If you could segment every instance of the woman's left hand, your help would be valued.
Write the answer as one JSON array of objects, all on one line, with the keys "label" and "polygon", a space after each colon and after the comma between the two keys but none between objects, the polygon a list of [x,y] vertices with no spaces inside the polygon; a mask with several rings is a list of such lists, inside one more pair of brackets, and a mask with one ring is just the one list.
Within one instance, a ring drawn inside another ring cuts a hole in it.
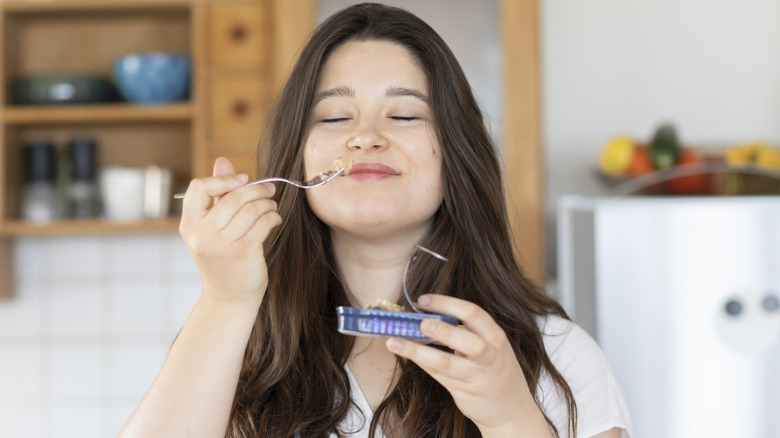
[{"label": "woman's left hand", "polygon": [[425,310],[458,318],[463,324],[456,326],[430,318],[421,323],[422,333],[455,352],[451,353],[416,342],[400,338],[389,338],[386,345],[389,351],[413,361],[440,383],[449,391],[461,412],[478,426],[484,436],[549,436],[549,428],[529,389],[522,369],[504,332],[487,312],[471,302],[443,295],[422,295],[417,303]]}]

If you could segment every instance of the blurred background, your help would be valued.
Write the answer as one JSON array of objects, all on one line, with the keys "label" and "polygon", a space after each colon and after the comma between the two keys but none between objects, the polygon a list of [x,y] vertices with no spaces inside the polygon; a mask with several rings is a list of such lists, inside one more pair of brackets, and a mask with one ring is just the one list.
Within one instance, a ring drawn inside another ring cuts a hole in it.
[{"label": "blurred background", "polygon": [[[602,345],[629,401],[637,437],[730,436],[779,437],[780,351],[780,219],[773,151],[780,145],[780,3],[775,1],[563,0],[401,0],[384,2],[412,10],[439,31],[463,65],[499,147],[516,144],[507,135],[518,121],[505,119],[505,107],[525,98],[506,92],[504,69],[511,61],[501,27],[507,10],[532,11],[519,21],[530,25],[539,48],[518,58],[529,67],[537,95],[535,141],[543,159],[516,167],[516,157],[506,154],[509,170],[534,173],[542,181],[532,212],[542,221],[525,230],[539,235],[542,250],[526,256],[540,274],[535,276]],[[256,172],[254,150],[265,113],[311,25],[354,1],[191,0],[9,1],[0,2],[2,34],[0,75],[6,83],[0,120],[0,436],[41,437],[114,437],[147,389],[200,290],[198,275],[176,231],[177,204],[166,201],[194,176],[207,174],[216,156],[229,156],[242,171]],[[706,181],[687,179],[681,192],[675,170],[684,151],[694,151],[700,164],[688,176],[709,175]],[[634,169],[640,155],[672,150],[672,167]],[[673,135],[657,136],[660,126],[671,126]]]}]

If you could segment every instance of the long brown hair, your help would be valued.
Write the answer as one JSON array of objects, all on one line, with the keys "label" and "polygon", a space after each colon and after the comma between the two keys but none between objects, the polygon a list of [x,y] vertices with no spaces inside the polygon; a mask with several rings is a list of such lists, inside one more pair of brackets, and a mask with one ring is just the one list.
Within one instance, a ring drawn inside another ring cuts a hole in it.
[{"label": "long brown hair", "polygon": [[[444,255],[450,260],[444,264],[423,256],[412,266],[409,290],[446,294],[474,302],[486,310],[507,334],[533,394],[545,369],[568,402],[570,431],[576,430],[576,408],[570,388],[546,355],[536,316],[554,314],[566,317],[564,309],[524,276],[514,254],[504,196],[501,165],[467,81],[454,55],[435,31],[417,17],[399,8],[363,3],[340,11],[321,24],[304,48],[270,116],[260,147],[266,154],[263,174],[300,178],[304,176],[302,149],[321,71],[332,50],[348,41],[377,40],[394,42],[407,48],[428,77],[431,110],[443,160],[442,180],[443,201],[434,218],[432,230],[421,244]],[[302,192],[281,184],[276,195],[283,223],[266,241],[265,249],[270,281],[246,350],[227,437],[326,437],[333,433],[344,436],[338,427],[350,408],[350,387],[344,366],[353,345],[353,338],[337,333],[336,307],[348,303],[334,263],[328,227],[315,217]],[[398,360],[398,383],[378,408],[371,425],[372,435],[378,424],[389,437],[479,437],[478,428],[459,411],[447,390],[410,361]]]}]

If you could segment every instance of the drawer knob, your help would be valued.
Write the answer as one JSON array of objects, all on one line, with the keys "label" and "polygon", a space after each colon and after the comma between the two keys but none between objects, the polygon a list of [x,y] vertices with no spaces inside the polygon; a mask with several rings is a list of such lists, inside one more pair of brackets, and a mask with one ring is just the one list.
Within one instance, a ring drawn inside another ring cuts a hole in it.
[{"label": "drawer knob", "polygon": [[238,117],[242,117],[246,115],[249,111],[249,105],[244,101],[239,100],[239,101],[234,102],[232,106],[232,111],[234,115]]},{"label": "drawer knob", "polygon": [[247,33],[248,33],[247,29],[244,25],[240,24],[235,24],[230,30],[230,37],[233,41],[238,42],[244,41],[247,37]]}]

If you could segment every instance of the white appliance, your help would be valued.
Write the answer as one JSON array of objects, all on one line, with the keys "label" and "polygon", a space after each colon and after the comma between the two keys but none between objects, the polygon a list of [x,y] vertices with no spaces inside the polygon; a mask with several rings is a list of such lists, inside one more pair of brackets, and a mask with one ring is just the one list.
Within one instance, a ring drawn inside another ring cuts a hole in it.
[{"label": "white appliance", "polygon": [[635,438],[731,437],[780,438],[780,197],[740,197],[680,198],[656,197],[593,198],[563,197],[558,206],[558,248],[559,292],[567,310],[601,345],[629,403]]}]

